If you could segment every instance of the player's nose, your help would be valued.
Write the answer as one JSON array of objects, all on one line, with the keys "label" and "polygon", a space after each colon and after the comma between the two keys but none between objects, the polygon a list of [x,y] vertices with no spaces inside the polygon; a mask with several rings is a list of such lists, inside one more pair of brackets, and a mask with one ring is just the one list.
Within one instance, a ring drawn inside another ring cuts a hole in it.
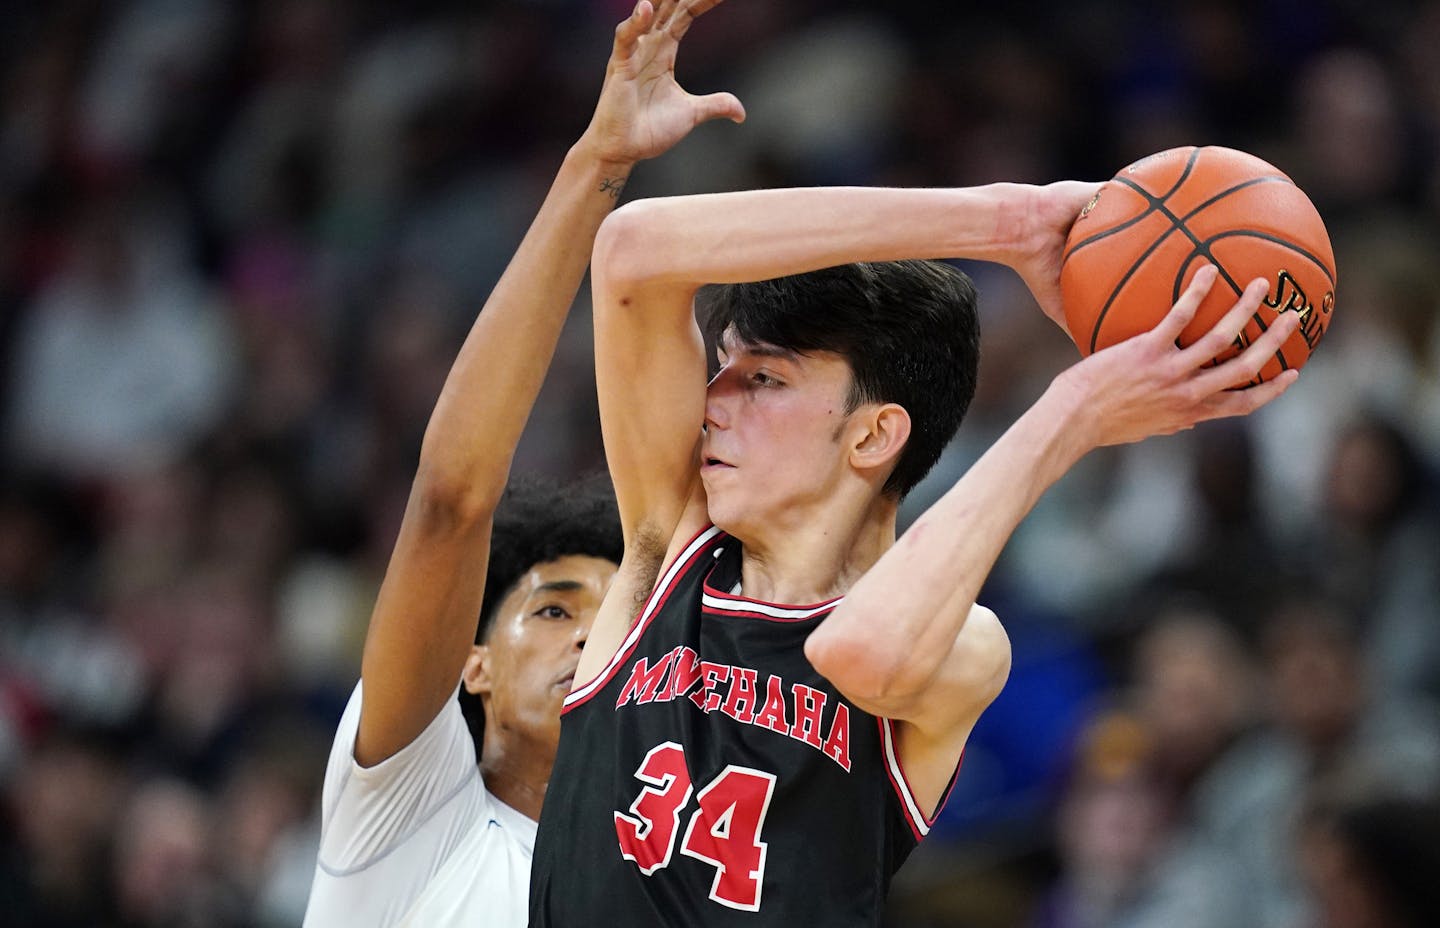
[{"label": "player's nose", "polygon": [[728,427],[729,420],[728,407],[734,391],[733,386],[734,378],[732,372],[722,369],[710,382],[707,388],[704,412],[704,427],[707,431],[711,427],[723,429]]}]

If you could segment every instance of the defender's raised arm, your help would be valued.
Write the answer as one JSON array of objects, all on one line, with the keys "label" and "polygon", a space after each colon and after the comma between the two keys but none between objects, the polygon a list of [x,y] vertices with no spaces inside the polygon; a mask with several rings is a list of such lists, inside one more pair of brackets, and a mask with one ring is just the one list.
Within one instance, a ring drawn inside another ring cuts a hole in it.
[{"label": "defender's raised arm", "polygon": [[537,216],[474,325],[451,370],[425,433],[419,466],[397,543],[371,620],[362,662],[363,706],[354,757],[364,765],[378,763],[412,740],[452,694],[474,637],[482,597],[491,518],[508,477],[511,458],[547,370],[564,320],[584,275],[596,231],[611,210],[635,162],[665,152],[700,123],[717,117],[744,118],[737,100],[728,94],[693,97],[676,84],[673,73],[677,44],[693,18],[714,6],[718,0],[641,2],[617,29],[600,99],[590,125],[567,156]]}]

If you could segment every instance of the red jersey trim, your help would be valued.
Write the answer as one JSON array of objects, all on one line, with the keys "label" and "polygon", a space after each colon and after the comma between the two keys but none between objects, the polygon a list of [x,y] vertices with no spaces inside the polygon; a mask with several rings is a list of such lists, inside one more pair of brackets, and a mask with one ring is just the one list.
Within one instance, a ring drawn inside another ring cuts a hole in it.
[{"label": "red jersey trim", "polygon": [[561,711],[562,715],[591,698],[611,680],[619,667],[628,659],[648,626],[663,605],[677,583],[701,552],[721,531],[712,525],[699,532],[664,573],[652,592],[637,620],[605,668],[592,680],[574,689],[566,696]]},{"label": "red jersey trim", "polygon": [[926,836],[952,794],[964,756],[963,748],[955,770],[932,815],[926,815],[916,800],[904,774],[895,744],[892,720],[877,717],[887,774],[900,800],[901,808],[917,840],[921,840]]}]

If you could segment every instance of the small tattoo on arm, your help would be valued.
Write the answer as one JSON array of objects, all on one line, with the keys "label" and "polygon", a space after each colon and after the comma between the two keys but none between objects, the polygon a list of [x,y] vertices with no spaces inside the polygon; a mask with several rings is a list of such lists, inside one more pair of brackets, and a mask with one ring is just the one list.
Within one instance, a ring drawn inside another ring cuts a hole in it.
[{"label": "small tattoo on arm", "polygon": [[625,185],[627,179],[623,177],[604,178],[600,184],[598,190],[600,192],[609,194],[612,200],[617,200]]}]

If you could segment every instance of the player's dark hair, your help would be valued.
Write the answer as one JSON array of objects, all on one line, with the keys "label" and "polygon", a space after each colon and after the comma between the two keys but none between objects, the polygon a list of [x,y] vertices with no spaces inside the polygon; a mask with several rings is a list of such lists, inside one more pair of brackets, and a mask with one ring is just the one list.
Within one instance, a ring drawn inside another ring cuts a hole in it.
[{"label": "player's dark hair", "polygon": [[[530,475],[513,478],[503,494],[494,518],[484,593],[474,642],[483,645],[492,629],[499,606],[521,578],[534,566],[573,555],[598,557],[619,564],[624,548],[618,512],[609,480],[604,474],[564,484],[546,478]],[[460,701],[479,756],[482,744],[484,715],[481,700],[461,688]]]},{"label": "player's dark hair", "polygon": [[969,277],[950,265],[933,261],[905,261],[851,264],[775,279],[710,288],[705,295],[705,335],[715,342],[729,328],[742,343],[765,344],[805,354],[828,352],[843,356],[853,370],[846,414],[867,402],[896,403],[910,413],[912,432],[883,491],[902,498],[928,473],[958,429],[975,389],[979,348],[977,293]]}]

